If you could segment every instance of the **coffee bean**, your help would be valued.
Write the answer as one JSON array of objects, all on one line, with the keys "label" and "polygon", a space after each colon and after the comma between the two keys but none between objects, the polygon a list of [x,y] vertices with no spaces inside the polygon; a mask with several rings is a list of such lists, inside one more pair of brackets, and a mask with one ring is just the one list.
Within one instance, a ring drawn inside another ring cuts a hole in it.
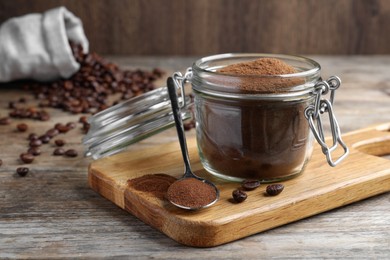
[{"label": "coffee bean", "polygon": [[3,162],[0,158],[0,166],[2,166]]},{"label": "coffee bean", "polygon": [[247,195],[244,191],[237,189],[232,192],[232,196],[234,200],[235,201],[239,203],[240,203],[246,200],[247,199]]},{"label": "coffee bean", "polygon": [[0,118],[0,125],[9,125],[11,123],[11,119],[10,121],[9,117],[2,117],[4,118]]},{"label": "coffee bean", "polygon": [[85,116],[81,116],[79,119],[79,123],[83,123],[83,124],[87,123],[87,117]]},{"label": "coffee bean", "polygon": [[64,83],[64,89],[68,91],[72,90],[73,88],[74,87],[72,82],[68,80],[67,79]]},{"label": "coffee bean", "polygon": [[14,101],[10,101],[8,105],[8,108],[11,109],[15,109],[16,107],[16,103]]},{"label": "coffee bean", "polygon": [[29,170],[29,168],[25,167],[18,167],[16,170],[16,172],[19,176],[24,177],[28,174]]},{"label": "coffee bean", "polygon": [[70,149],[66,151],[65,154],[67,157],[77,157],[78,155],[77,151],[73,149]]},{"label": "coffee bean", "polygon": [[185,130],[187,131],[195,127],[195,120],[191,120],[189,121],[184,123],[183,125]]},{"label": "coffee bean", "polygon": [[43,143],[45,144],[50,142],[51,138],[51,137],[47,135],[43,135],[39,137],[39,138],[42,142]]},{"label": "coffee bean", "polygon": [[266,187],[266,193],[271,196],[275,196],[279,194],[283,191],[284,187],[284,185],[282,184],[271,184]]},{"label": "coffee bean", "polygon": [[37,147],[30,147],[27,152],[35,156],[37,156],[41,154],[41,152],[39,148]]},{"label": "coffee bean", "polygon": [[20,156],[21,161],[27,164],[32,163],[34,159],[34,156],[32,154],[28,153],[22,153]]},{"label": "coffee bean", "polygon": [[17,129],[19,132],[23,132],[27,131],[28,127],[28,125],[24,123],[21,123],[17,125]]},{"label": "coffee bean", "polygon": [[56,125],[56,129],[61,133],[65,133],[69,131],[69,128],[65,125],[61,124],[57,124],[59,125]]},{"label": "coffee bean", "polygon": [[244,180],[242,183],[242,188],[245,188],[243,189],[250,191],[248,190],[253,190],[260,186],[261,182],[258,180]]},{"label": "coffee bean", "polygon": [[46,121],[50,120],[50,115],[45,111],[41,111],[39,114],[38,119],[41,121]]},{"label": "coffee bean", "polygon": [[59,130],[55,129],[57,128],[51,128],[53,129],[49,129],[46,133],[46,135],[50,137],[51,138],[52,138],[58,135],[59,134]]},{"label": "coffee bean", "polygon": [[74,129],[76,127],[76,123],[72,122],[69,122],[65,125],[70,129]]},{"label": "coffee bean", "polygon": [[65,145],[65,141],[61,139],[57,139],[56,141],[55,139],[55,144],[60,147]]},{"label": "coffee bean", "polygon": [[20,103],[26,103],[26,101],[27,101],[25,97],[20,97],[19,100]]},{"label": "coffee bean", "polygon": [[63,148],[57,148],[53,151],[53,155],[57,156],[62,155],[64,155],[65,151]]},{"label": "coffee bean", "polygon": [[33,141],[34,140],[38,140],[39,138],[37,134],[33,133],[32,133],[28,136],[28,140]]},{"label": "coffee bean", "polygon": [[153,69],[152,73],[158,77],[161,77],[164,73],[161,69],[157,68]]},{"label": "coffee bean", "polygon": [[83,125],[82,129],[83,133],[86,133],[84,134],[88,133],[88,132],[90,128],[90,124],[88,123],[83,123]]},{"label": "coffee bean", "polygon": [[36,140],[31,140],[29,144],[30,147],[38,147],[42,145],[42,141],[39,139],[34,139]]}]

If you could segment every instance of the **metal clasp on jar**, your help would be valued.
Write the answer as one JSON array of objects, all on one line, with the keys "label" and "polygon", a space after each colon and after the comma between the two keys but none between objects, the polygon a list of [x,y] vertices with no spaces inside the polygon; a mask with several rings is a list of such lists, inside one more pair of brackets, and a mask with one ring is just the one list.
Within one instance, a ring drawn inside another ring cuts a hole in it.
[{"label": "metal clasp on jar", "polygon": [[192,69],[190,66],[186,71],[184,75],[183,76],[181,72],[177,72],[173,73],[172,77],[174,81],[176,87],[180,90],[181,100],[179,103],[180,108],[183,108],[187,106],[188,105],[186,101],[185,94],[185,85],[192,77]]},{"label": "metal clasp on jar", "polygon": [[[305,110],[305,116],[309,123],[310,128],[315,138],[320,145],[322,149],[322,151],[326,156],[329,165],[333,167],[340,163],[342,160],[346,158],[349,153],[349,149],[343,141],[341,137],[341,133],[339,125],[333,111],[333,104],[335,95],[335,91],[340,87],[341,81],[337,76],[331,76],[328,80],[320,82],[316,84],[314,92],[315,96],[315,104],[308,106]],[[328,146],[325,141],[323,123],[322,116],[328,113],[328,117],[330,125],[332,136],[332,145]],[[332,152],[335,151],[338,145],[342,145],[343,153],[340,157],[335,160],[332,156]],[[330,90],[330,100],[321,97],[329,93]]]}]

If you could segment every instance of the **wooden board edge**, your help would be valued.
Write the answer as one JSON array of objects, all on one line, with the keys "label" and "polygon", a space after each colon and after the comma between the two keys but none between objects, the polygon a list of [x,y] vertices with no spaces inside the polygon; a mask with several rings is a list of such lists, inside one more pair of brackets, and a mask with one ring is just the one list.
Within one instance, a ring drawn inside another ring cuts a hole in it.
[{"label": "wooden board edge", "polygon": [[232,219],[223,223],[210,221],[206,222],[198,221],[189,221],[173,214],[168,209],[161,205],[162,201],[146,200],[139,194],[132,192],[125,192],[125,209],[145,223],[160,231],[169,237],[181,244],[194,247],[213,247],[221,245],[252,235],[283,225],[290,223],[337,208],[377,195],[390,191],[390,175],[388,171],[384,171],[382,176],[357,183],[351,183],[337,190],[328,191],[311,198],[305,198],[272,210],[264,212],[259,211],[250,217],[238,219]]},{"label": "wooden board edge", "polygon": [[93,168],[93,164],[90,164],[88,171],[88,183],[91,189],[93,190],[105,198],[109,200],[118,206],[123,209],[125,208],[124,195],[124,190],[125,188],[120,185],[116,184],[115,180],[108,178],[103,174]]}]

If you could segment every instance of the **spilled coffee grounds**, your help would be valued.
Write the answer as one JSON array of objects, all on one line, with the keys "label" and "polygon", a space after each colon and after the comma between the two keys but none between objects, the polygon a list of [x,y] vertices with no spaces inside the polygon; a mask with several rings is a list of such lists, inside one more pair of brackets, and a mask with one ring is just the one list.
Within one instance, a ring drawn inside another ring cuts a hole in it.
[{"label": "spilled coffee grounds", "polygon": [[127,181],[128,185],[138,191],[140,191],[150,193],[161,200],[164,199],[166,193],[170,185],[176,181],[177,179],[169,175],[165,174],[148,174],[137,178],[131,179]]}]

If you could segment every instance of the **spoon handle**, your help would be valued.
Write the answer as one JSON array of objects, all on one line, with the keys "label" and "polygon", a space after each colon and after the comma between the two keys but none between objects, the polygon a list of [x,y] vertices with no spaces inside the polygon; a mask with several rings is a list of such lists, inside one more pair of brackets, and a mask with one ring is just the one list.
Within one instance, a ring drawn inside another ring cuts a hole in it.
[{"label": "spoon handle", "polygon": [[193,175],[191,171],[187,145],[185,136],[184,132],[184,128],[181,116],[181,112],[180,108],[178,104],[178,99],[175,85],[173,80],[170,76],[167,80],[168,91],[171,102],[172,109],[179,141],[183,158],[185,166],[185,176],[191,176]]}]

